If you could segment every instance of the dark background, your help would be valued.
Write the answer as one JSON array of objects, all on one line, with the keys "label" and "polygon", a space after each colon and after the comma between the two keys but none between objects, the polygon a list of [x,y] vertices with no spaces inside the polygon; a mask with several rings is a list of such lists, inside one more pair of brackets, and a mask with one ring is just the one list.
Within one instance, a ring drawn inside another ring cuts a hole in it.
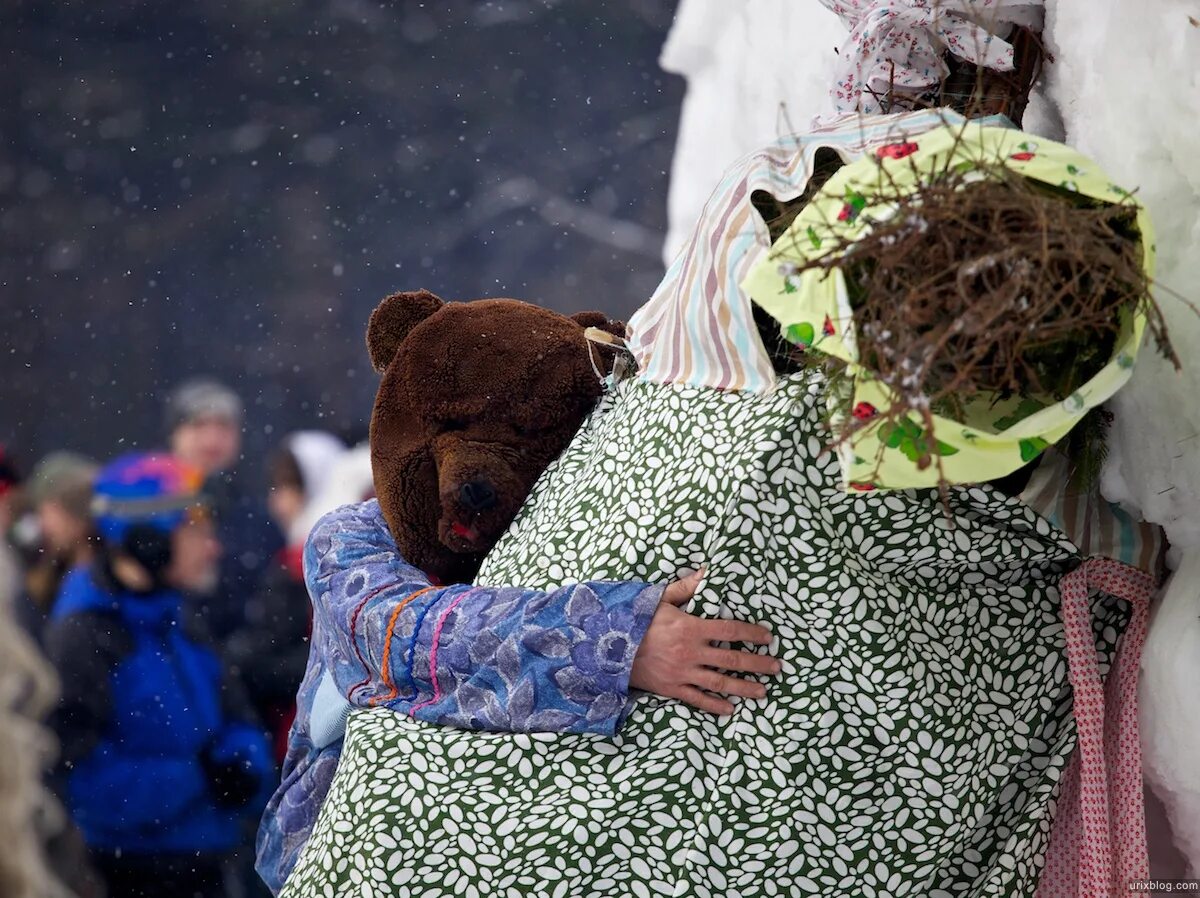
[{"label": "dark background", "polygon": [[250,469],[287,431],[305,426],[361,433],[377,384],[362,339],[370,311],[387,292],[425,287],[450,300],[509,295],[568,312],[593,307],[624,318],[647,298],[658,280],[669,167],[683,82],[658,70],[657,57],[674,11],[672,0],[390,3],[338,0],[316,2],[81,0],[9,1],[0,12],[0,316],[6,344],[0,365],[0,439],[29,464],[51,449],[70,448],[104,459],[130,448],[162,445],[162,398],[191,374],[212,373],[240,390],[248,405],[245,451]]}]

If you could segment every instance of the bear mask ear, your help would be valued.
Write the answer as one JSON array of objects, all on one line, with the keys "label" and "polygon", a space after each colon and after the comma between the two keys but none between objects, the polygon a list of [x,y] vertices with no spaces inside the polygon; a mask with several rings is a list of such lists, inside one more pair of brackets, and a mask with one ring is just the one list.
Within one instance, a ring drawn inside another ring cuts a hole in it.
[{"label": "bear mask ear", "polygon": [[413,292],[400,292],[386,297],[372,313],[368,324],[366,341],[372,365],[378,373],[384,372],[393,359],[400,345],[415,326],[438,311],[444,304],[440,298],[425,289]]},{"label": "bear mask ear", "polygon": [[624,340],[626,333],[626,326],[623,322],[612,320],[599,311],[582,311],[570,316],[572,320],[580,324],[583,328],[596,327]]},{"label": "bear mask ear", "polygon": [[[623,340],[626,335],[626,325],[622,322],[610,319],[599,311],[585,311],[570,315],[571,319],[585,328],[596,328]],[[607,347],[593,346],[589,340],[588,349],[594,364],[598,361],[598,368],[604,376],[612,373],[617,356],[624,351],[620,343]]]}]

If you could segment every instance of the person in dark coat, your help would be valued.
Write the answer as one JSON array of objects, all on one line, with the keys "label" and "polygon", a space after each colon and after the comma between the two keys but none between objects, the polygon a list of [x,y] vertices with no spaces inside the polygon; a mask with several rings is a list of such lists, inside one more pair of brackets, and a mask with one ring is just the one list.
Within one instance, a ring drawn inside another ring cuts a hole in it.
[{"label": "person in dark coat", "polygon": [[212,379],[202,378],[184,382],[169,395],[166,408],[167,433],[172,454],[204,472],[205,488],[214,515],[218,537],[224,549],[218,583],[191,608],[220,645],[243,624],[246,603],[254,593],[274,557],[283,546],[283,536],[270,519],[263,501],[247,487],[236,471],[241,455],[244,409],[241,399],[228,387]]},{"label": "person in dark coat", "polygon": [[22,478],[5,446],[0,442],[0,594],[14,594],[19,592],[23,569],[21,558],[9,540],[9,535],[15,519]]},{"label": "person in dark coat", "polygon": [[62,699],[51,721],[62,746],[56,785],[83,834],[113,898],[225,895],[225,858],[241,841],[244,816],[258,812],[274,775],[267,742],[238,683],[182,609],[184,591],[203,591],[217,580],[220,549],[201,490],[203,472],[167,455],[134,454],[115,461],[97,474],[93,509],[101,543],[96,561],[67,575],[46,630],[46,650],[62,681]]},{"label": "person in dark coat", "polygon": [[303,571],[303,549],[312,522],[333,507],[317,507],[327,500],[327,487],[347,449],[339,438],[323,431],[301,431],[288,435],[269,460],[267,505],[274,521],[286,535],[286,545],[278,553],[246,605],[244,626],[229,638],[228,655],[242,677],[255,708],[271,734],[277,763],[282,764],[286,752],[288,732],[295,715],[297,691],[307,666],[311,628],[311,607]]},{"label": "person in dark coat", "polygon": [[72,569],[91,564],[97,542],[91,517],[92,484],[99,466],[88,458],[69,452],[55,452],[42,459],[33,470],[26,486],[26,499],[36,526],[33,530],[32,560],[25,575],[25,597],[21,609],[27,629],[39,639],[64,579]]}]

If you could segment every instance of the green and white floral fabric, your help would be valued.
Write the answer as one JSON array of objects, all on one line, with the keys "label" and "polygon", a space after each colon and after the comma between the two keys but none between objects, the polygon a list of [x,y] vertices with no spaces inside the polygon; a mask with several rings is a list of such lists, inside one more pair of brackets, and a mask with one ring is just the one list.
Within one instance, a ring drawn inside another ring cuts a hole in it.
[{"label": "green and white floral fabric", "polygon": [[[1067,537],[1020,502],[989,487],[954,488],[949,522],[934,490],[910,490],[878,495],[844,493],[836,458],[823,450],[819,383],[800,374],[762,395],[631,379],[606,399],[559,461],[545,473],[514,526],[490,557],[480,580],[547,588],[568,580],[623,577],[662,580],[704,562],[709,571],[692,609],[709,616],[757,620],[773,627],[785,673],[769,680],[767,699],[741,702],[731,717],[719,718],[653,696],[642,696],[615,740],[585,735],[509,735],[438,728],[383,710],[355,711],[329,800],[284,895],[545,896],[1032,896],[1046,848],[1056,781],[1075,742],[1056,584],[1080,559]],[[1105,665],[1126,618],[1119,602],[1095,600],[1096,642]]]}]

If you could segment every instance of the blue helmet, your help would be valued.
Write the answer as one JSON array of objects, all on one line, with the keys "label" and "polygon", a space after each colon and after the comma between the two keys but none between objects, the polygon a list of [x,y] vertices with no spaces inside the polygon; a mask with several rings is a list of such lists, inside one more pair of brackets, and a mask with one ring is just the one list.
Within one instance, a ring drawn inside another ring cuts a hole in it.
[{"label": "blue helmet", "polygon": [[100,535],[107,542],[121,545],[132,527],[144,533],[148,528],[167,535],[180,526],[193,515],[206,509],[206,501],[201,491],[204,478],[200,470],[170,455],[147,453],[134,453],[121,457],[102,468],[95,478],[92,505],[93,515]]}]

